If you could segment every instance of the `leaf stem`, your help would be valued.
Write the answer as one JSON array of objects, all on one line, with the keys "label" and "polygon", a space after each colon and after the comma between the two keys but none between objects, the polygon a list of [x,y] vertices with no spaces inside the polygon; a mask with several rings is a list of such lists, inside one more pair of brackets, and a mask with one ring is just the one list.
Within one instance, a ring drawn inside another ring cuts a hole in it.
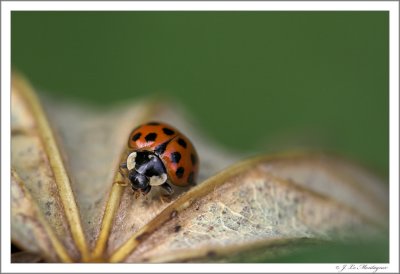
[{"label": "leaf stem", "polygon": [[[120,174],[119,169],[115,172],[113,183],[105,209],[101,225],[99,236],[97,240],[95,248],[92,252],[91,256],[93,260],[102,260],[104,255],[105,250],[107,245],[108,239],[113,223],[114,218],[119,206],[123,192],[126,186],[125,178]],[[155,99],[144,102],[136,120],[136,124],[141,124],[155,114],[159,106]],[[118,168],[127,152],[129,148],[125,147],[121,151],[120,158],[118,164]],[[130,124],[135,121],[130,121],[129,120]]]},{"label": "leaf stem", "polygon": [[92,258],[101,258],[103,254],[107,244],[108,238],[113,222],[114,217],[119,206],[123,191],[126,187],[118,183],[120,180],[117,179],[113,185],[110,194],[106,207],[101,225],[100,232],[97,242],[92,254]]}]

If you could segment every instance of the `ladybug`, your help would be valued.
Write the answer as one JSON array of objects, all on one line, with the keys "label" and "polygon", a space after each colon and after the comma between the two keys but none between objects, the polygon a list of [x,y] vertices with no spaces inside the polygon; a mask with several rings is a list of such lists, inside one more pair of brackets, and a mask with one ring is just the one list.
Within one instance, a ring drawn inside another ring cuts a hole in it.
[{"label": "ladybug", "polygon": [[129,180],[134,191],[140,192],[144,195],[150,191],[152,186],[159,186],[165,190],[168,194],[172,194],[173,190],[169,183],[182,187],[194,185],[197,177],[199,166],[198,155],[193,145],[189,139],[175,128],[165,123],[157,122],[150,122],[139,126],[133,130],[130,134],[128,142],[128,151],[126,161],[121,164],[120,168],[124,169],[123,173]]}]

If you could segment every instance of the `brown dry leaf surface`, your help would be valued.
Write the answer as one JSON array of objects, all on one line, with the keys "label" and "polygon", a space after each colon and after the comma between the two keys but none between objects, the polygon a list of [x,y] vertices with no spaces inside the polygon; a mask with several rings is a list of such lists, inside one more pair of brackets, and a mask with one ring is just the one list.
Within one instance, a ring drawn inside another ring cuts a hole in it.
[{"label": "brown dry leaf surface", "polygon": [[[330,181],[325,178],[332,177],[339,172],[333,159],[319,155],[307,154],[294,154],[262,158],[245,162],[226,170],[215,178],[211,178],[198,188],[189,193],[173,205],[175,212],[169,217],[167,222],[153,228],[154,232],[140,242],[139,247],[128,257],[127,261],[142,261],[167,262],[173,260],[185,260],[210,254],[215,256],[221,253],[225,255],[250,243],[257,244],[268,239],[270,243],[276,241],[310,238],[325,240],[352,240],[372,235],[378,236],[386,225],[382,221],[385,215],[383,200],[379,205],[377,210],[367,215],[356,207],[351,207],[352,203],[348,200],[343,201],[336,199],[337,192],[317,191],[313,188],[314,180],[326,183],[324,187],[329,188]],[[267,170],[276,164],[294,166],[297,162],[309,164],[308,168],[319,169],[314,174],[313,180],[306,180],[300,183],[284,179],[289,175],[277,177]],[[343,181],[343,191],[347,191],[353,187],[354,198],[361,201],[366,200],[363,192],[358,190],[364,186],[360,183],[353,185],[356,181]],[[195,245],[199,250],[192,250]]]},{"label": "brown dry leaf surface", "polygon": [[[182,119],[184,111],[175,104],[140,101],[135,104],[122,104],[106,110],[73,103],[41,98],[54,137],[41,134],[43,122],[34,110],[33,102],[27,99],[26,90],[33,92],[23,78],[14,76],[12,94],[12,241],[25,250],[39,254],[49,261],[59,261],[166,262],[223,260],[229,254],[246,250],[268,250],[270,256],[277,256],[294,250],[296,246],[309,244],[311,239],[327,241],[379,236],[386,230],[388,217],[387,188],[381,180],[362,168],[343,159],[316,153],[301,152],[260,157],[239,162],[240,156],[223,150],[210,142],[190,123]],[[177,127],[194,142],[200,157],[199,185],[189,190],[176,187],[174,196],[166,197],[156,187],[146,196],[135,199],[131,188],[123,186],[117,171],[130,131],[139,124],[151,120],[165,121]],[[51,137],[55,138],[68,179],[60,183],[57,171],[51,164],[51,154],[46,145]],[[72,195],[68,196],[62,188],[63,183],[70,185]],[[74,213],[79,217],[80,223],[76,221]]]}]

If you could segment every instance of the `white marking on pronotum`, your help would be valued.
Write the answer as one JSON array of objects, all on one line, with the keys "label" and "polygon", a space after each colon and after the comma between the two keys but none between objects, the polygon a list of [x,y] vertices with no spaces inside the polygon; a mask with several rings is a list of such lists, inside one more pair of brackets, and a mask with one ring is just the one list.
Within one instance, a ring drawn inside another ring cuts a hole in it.
[{"label": "white marking on pronotum", "polygon": [[157,186],[162,185],[165,181],[166,183],[167,178],[167,174],[164,173],[159,176],[154,176],[150,177],[150,185],[153,186]]},{"label": "white marking on pronotum", "polygon": [[133,152],[128,156],[127,161],[127,166],[128,170],[130,170],[134,169],[136,164],[135,160],[137,153],[135,152]]}]

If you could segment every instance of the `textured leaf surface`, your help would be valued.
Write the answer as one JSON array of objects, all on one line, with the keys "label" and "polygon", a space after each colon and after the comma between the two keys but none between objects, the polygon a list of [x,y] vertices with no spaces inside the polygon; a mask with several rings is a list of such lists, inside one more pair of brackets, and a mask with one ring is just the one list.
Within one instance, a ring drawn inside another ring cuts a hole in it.
[{"label": "textured leaf surface", "polygon": [[13,253],[11,257],[11,262],[14,263],[37,263],[42,261],[42,259],[39,255],[32,253],[24,251],[21,252]]},{"label": "textured leaf surface", "polygon": [[64,149],[66,157],[66,163],[72,175],[71,183],[80,209],[80,214],[83,221],[82,223],[85,234],[90,247],[93,248],[98,235],[105,206],[113,181],[115,173],[118,169],[120,155],[122,152],[126,141],[126,137],[131,127],[141,121],[140,118],[143,114],[140,108],[118,109],[114,112],[104,112],[92,110],[82,107],[73,107],[72,110],[70,105],[58,104],[49,101],[46,108],[51,117],[51,121],[58,134],[60,141],[65,144]]},{"label": "textured leaf surface", "polygon": [[[385,207],[385,201],[374,205],[376,213],[364,214],[363,207],[371,201],[369,195],[362,192],[355,193],[341,199],[337,199],[338,193],[349,191],[348,184],[363,184],[353,178],[344,179],[334,174],[341,174],[340,165],[336,167],[336,159],[317,154],[297,153],[250,160],[234,166],[207,181],[202,185],[171,205],[171,214],[165,223],[151,228],[154,232],[148,232],[144,240],[140,241],[136,250],[128,257],[127,261],[177,261],[222,253],[226,255],[233,250],[253,245],[257,246],[261,240],[266,245],[273,243],[277,240],[288,241],[295,239],[311,238],[325,240],[350,240],[361,239],[368,235],[378,236],[386,225],[382,220],[382,211],[377,210]],[[276,165],[286,166],[290,172],[284,172],[278,177],[269,170]],[[301,175],[306,171],[313,174],[313,179],[299,176],[299,181],[284,179],[290,176],[297,178],[296,171]],[[360,202],[356,205],[351,202],[353,197]],[[302,169],[293,171],[289,167],[295,168],[302,167]],[[317,181],[320,187],[313,187]]]},{"label": "textured leaf surface", "polygon": [[47,259],[55,262],[57,259],[54,254],[51,253],[52,246],[44,227],[39,216],[39,209],[34,206],[32,199],[14,171],[12,174],[11,187],[11,206],[12,218],[11,229],[13,242],[27,250],[34,253],[42,252]]}]

